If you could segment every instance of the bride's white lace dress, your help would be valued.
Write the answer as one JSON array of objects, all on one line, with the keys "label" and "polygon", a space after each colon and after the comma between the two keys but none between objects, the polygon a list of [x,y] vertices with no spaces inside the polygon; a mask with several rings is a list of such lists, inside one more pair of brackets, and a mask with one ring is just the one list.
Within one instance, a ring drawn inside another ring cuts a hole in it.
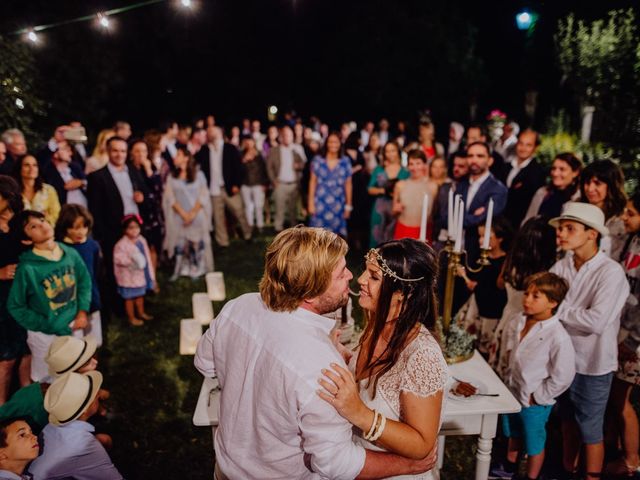
[{"label": "bride's white lace dress", "polygon": [[[448,369],[439,345],[437,341],[423,325],[417,336],[401,353],[396,364],[378,380],[375,398],[372,399],[371,389],[373,382],[368,390],[366,378],[360,381],[360,395],[365,404],[369,407],[377,410],[391,420],[402,421],[403,415],[400,402],[400,392],[407,392],[423,397],[428,397],[444,390],[448,379]],[[430,480],[435,478],[430,471],[419,475],[409,475],[390,477],[394,479],[413,479]],[[365,440],[359,436],[354,436],[355,442],[370,450],[379,451],[385,450]],[[354,373],[358,352],[352,357],[349,367]],[[443,400],[441,414],[441,422],[446,395],[443,395]]]}]

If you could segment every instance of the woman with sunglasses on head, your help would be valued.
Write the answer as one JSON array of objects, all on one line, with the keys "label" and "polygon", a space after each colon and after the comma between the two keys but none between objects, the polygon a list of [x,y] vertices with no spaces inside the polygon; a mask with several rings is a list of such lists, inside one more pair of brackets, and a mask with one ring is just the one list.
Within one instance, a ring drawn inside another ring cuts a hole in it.
[{"label": "woman with sunglasses on head", "polygon": [[[417,459],[426,457],[433,451],[440,428],[444,389],[447,382],[447,366],[438,342],[430,332],[434,326],[437,312],[436,297],[437,257],[432,248],[424,243],[411,239],[387,242],[369,251],[366,257],[366,270],[358,280],[361,290],[359,302],[369,318],[358,347],[349,364],[349,371],[333,364],[322,372],[325,376],[318,381],[323,388],[318,394],[359,430],[356,441],[371,450],[392,452],[405,457]],[[401,478],[432,479],[430,471],[419,475]]]}]

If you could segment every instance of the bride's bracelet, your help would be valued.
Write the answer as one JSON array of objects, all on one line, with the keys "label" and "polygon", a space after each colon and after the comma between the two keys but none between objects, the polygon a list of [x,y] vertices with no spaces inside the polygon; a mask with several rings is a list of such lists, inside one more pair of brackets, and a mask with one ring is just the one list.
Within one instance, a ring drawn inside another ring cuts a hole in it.
[{"label": "bride's bracelet", "polygon": [[385,428],[386,424],[386,418],[384,415],[380,414],[381,420],[375,431],[371,437],[370,436],[369,441],[373,443],[374,442],[378,440],[381,436]]},{"label": "bride's bracelet", "polygon": [[372,424],[369,431],[364,435],[364,440],[369,440],[372,435],[373,435],[379,420],[379,417],[382,415],[375,409],[374,408],[373,413],[374,414]]}]

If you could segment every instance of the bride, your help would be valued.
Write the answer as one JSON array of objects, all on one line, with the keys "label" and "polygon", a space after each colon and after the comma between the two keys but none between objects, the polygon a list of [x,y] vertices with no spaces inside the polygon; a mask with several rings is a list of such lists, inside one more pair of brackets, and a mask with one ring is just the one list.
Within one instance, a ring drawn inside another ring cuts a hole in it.
[{"label": "bride", "polygon": [[[435,290],[437,277],[437,258],[432,248],[417,240],[403,239],[382,244],[379,248],[370,250],[366,256],[366,270],[358,280],[360,291],[359,304],[367,313],[368,321],[357,349],[349,363],[349,371],[335,364],[321,372],[325,376],[318,381],[324,389],[318,391],[319,396],[329,403],[346,419],[357,428],[356,442],[371,450],[392,452],[408,458],[419,459],[425,457],[433,450],[437,440],[443,404],[443,394],[447,380],[447,366],[438,343],[429,330],[433,328],[437,313]],[[432,479],[432,473],[392,478]]]}]

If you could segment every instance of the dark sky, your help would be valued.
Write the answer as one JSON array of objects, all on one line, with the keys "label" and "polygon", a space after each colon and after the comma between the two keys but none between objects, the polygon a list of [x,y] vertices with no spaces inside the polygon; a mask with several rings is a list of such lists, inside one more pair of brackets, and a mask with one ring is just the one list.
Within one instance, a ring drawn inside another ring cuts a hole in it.
[{"label": "dark sky", "polygon": [[[74,24],[43,32],[43,43],[35,52],[41,76],[41,85],[50,104],[47,124],[79,117],[95,129],[119,118],[128,118],[138,129],[153,126],[161,119],[171,117],[184,121],[213,111],[226,123],[238,121],[242,116],[265,116],[267,104],[275,104],[282,108],[292,107],[305,117],[316,113],[331,121],[385,117],[414,119],[419,109],[430,108],[435,118],[444,122],[453,119],[468,120],[468,104],[476,98],[482,118],[492,108],[502,108],[515,117],[521,117],[525,89],[534,88],[540,92],[539,122],[553,108],[567,102],[567,92],[562,90],[554,60],[553,35],[559,18],[574,10],[582,18],[602,17],[608,10],[636,3],[628,1],[587,2],[581,1],[522,2],[505,0],[469,3],[456,0],[433,2],[426,0],[200,0],[193,15],[179,9],[177,0],[170,0],[114,17],[114,32],[104,35],[92,23]],[[114,0],[3,0],[0,9],[0,32],[6,33],[26,26],[59,21],[133,3]],[[535,31],[530,38],[515,28],[515,13],[527,5],[541,15]]]}]

